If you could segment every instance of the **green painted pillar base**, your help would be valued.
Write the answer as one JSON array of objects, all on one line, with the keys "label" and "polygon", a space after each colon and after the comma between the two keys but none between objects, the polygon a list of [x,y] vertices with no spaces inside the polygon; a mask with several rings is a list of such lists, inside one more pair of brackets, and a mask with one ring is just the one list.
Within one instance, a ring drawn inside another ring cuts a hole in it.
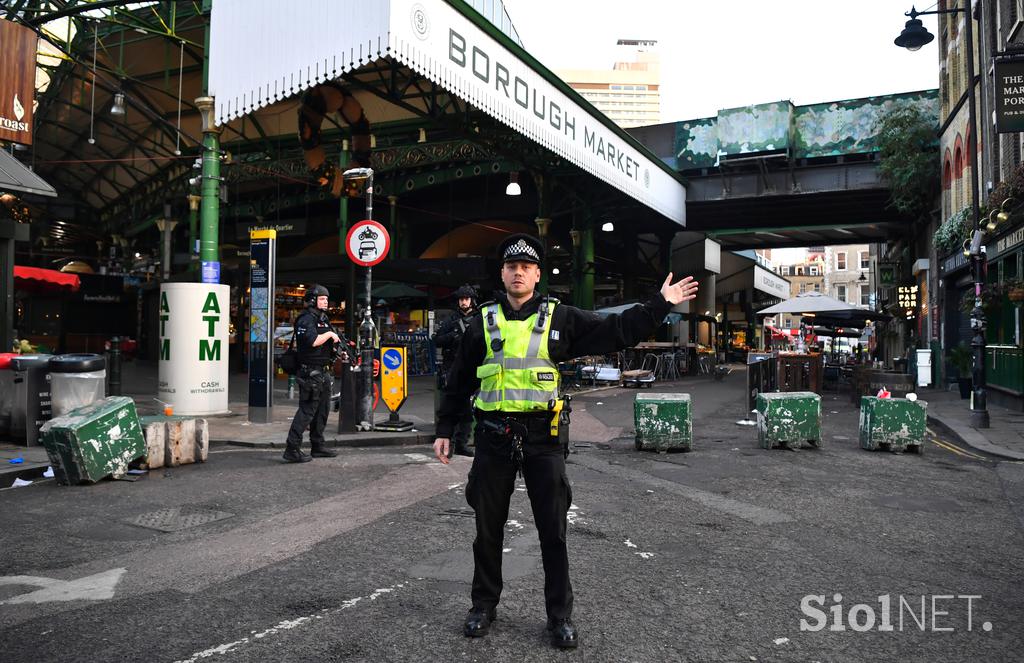
[{"label": "green painted pillar base", "polygon": [[201,97],[194,101],[201,114],[203,138],[200,215],[200,249],[201,283],[220,283],[219,236],[220,182],[219,167],[220,163],[219,130],[214,123],[214,99],[210,97]]}]

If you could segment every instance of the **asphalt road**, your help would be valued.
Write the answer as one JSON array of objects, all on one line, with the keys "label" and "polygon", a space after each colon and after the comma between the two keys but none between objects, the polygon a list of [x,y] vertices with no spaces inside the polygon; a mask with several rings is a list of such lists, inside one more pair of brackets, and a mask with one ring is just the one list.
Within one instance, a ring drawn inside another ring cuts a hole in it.
[{"label": "asphalt road", "polygon": [[[930,435],[923,455],[862,451],[857,446],[856,410],[833,396],[825,396],[822,449],[759,450],[754,427],[741,427],[743,374],[737,372],[722,383],[694,377],[674,386],[693,395],[695,450],[689,453],[643,453],[633,450],[632,391],[613,388],[576,399],[569,473],[575,494],[568,535],[581,648],[573,653],[553,650],[545,638],[540,553],[524,490],[514,495],[505,544],[505,589],[494,629],[485,639],[469,640],[460,635],[470,587],[473,520],[462,493],[470,460],[459,458],[448,468],[432,460],[426,447],[343,450],[339,458],[283,466],[277,450],[217,447],[206,464],[158,471],[137,482],[110,481],[74,489],[46,483],[0,492],[0,661],[561,661],[1020,661],[1024,535],[1024,465],[990,459],[951,444],[941,430]],[[220,519],[164,533],[132,524],[181,506],[190,520]]]}]

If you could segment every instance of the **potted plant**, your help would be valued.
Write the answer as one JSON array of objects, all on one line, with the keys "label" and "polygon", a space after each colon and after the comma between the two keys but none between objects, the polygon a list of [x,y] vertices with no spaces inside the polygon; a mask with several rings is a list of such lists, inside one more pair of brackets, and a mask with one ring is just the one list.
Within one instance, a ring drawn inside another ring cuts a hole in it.
[{"label": "potted plant", "polygon": [[950,362],[957,372],[957,381],[961,398],[965,399],[969,398],[972,387],[972,379],[971,374],[973,366],[973,354],[970,348],[965,343],[962,343],[952,348],[949,353]]},{"label": "potted plant", "polygon": [[[1006,292],[1006,284],[987,284],[983,287],[981,297],[983,310],[989,313],[999,307],[1002,302],[1002,297]],[[973,290],[966,290],[963,295],[960,302],[960,310],[966,313],[972,313],[975,302],[975,295]]]}]

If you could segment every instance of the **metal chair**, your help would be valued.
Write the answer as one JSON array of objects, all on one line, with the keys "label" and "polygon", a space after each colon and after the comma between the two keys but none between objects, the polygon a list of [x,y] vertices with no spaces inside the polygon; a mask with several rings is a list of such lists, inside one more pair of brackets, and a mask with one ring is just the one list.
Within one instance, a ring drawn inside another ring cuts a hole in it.
[{"label": "metal chair", "polygon": [[665,352],[660,355],[659,360],[660,378],[668,380],[674,380],[679,378],[678,368],[675,359],[675,352]]}]

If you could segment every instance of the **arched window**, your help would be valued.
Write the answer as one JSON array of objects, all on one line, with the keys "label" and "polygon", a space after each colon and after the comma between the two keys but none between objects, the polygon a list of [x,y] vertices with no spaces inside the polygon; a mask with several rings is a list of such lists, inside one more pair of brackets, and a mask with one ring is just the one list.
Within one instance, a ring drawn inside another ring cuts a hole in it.
[{"label": "arched window", "polygon": [[953,187],[953,213],[958,211],[965,205],[965,199],[963,195],[963,158],[962,143],[960,137],[958,136],[955,143],[953,165],[953,176],[955,183]]},{"label": "arched window", "polygon": [[950,151],[947,149],[943,160],[942,175],[942,210],[943,218],[948,218],[954,212],[953,208],[952,193],[951,187],[952,183],[952,167]]}]

